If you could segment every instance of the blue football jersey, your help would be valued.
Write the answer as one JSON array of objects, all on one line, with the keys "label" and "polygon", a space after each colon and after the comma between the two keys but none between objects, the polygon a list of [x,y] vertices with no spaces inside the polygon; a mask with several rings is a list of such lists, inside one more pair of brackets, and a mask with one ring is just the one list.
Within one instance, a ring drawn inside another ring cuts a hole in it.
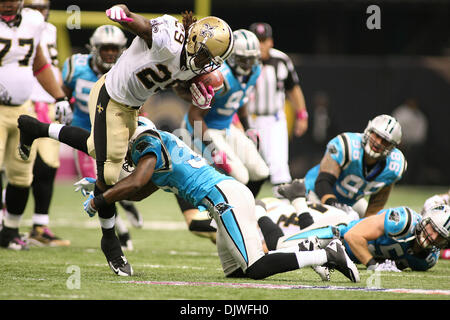
[{"label": "blue football jersey", "polygon": [[[386,214],[384,222],[384,235],[373,241],[368,241],[369,252],[376,258],[388,259],[395,261],[398,268],[403,269],[408,267],[413,270],[424,271],[432,267],[437,263],[439,256],[439,251],[425,251],[421,254],[413,254],[412,248],[415,241],[414,230],[417,224],[421,221],[422,217],[414,211],[406,207],[398,207],[382,210],[378,214]],[[346,226],[342,225],[338,227],[341,237],[344,237],[345,233],[360,221],[363,219],[353,221]],[[355,261],[359,262],[354,255],[346,241],[345,246],[350,258]]]},{"label": "blue football jersey", "polygon": [[101,75],[96,73],[91,67],[91,63],[92,55],[88,54],[75,54],[66,60],[63,67],[62,74],[63,80],[65,85],[72,90],[72,95],[75,99],[72,124],[71,125],[83,128],[89,131],[91,130],[91,125],[89,117],[88,103],[90,91]]},{"label": "blue football jersey", "polygon": [[[436,264],[440,254],[439,250],[434,251],[426,250],[419,253],[414,253],[412,249],[415,241],[414,232],[416,225],[420,222],[422,218],[419,214],[408,208],[404,207],[396,207],[382,210],[376,214],[386,214],[384,221],[384,234],[375,240],[368,241],[368,248],[372,255],[377,259],[383,260],[387,259],[395,261],[396,265],[399,269],[411,268],[412,270],[423,271],[427,270]],[[326,239],[341,238],[345,246],[349,257],[356,263],[361,263],[355,256],[347,242],[343,239],[345,234],[354,226],[365,218],[352,221],[347,225],[343,224],[336,226],[328,226],[310,230],[304,231],[291,235],[284,240],[286,242],[307,238],[314,235],[320,239]]]},{"label": "blue football jersey", "polygon": [[207,164],[205,159],[200,156],[190,149],[186,144],[173,134],[163,131],[149,129],[134,142],[132,146],[131,153],[132,161],[136,165],[141,157],[147,154],[152,153],[156,155],[157,161],[154,173],[151,180],[156,186],[168,192],[173,192],[185,200],[196,206],[200,205],[201,200],[213,189],[215,185],[221,181],[228,179],[234,179],[218,172],[212,167]]},{"label": "blue football jersey", "polygon": [[[375,193],[384,187],[395,183],[400,180],[406,168],[406,161],[401,151],[395,147],[384,161],[380,161],[366,174],[363,163],[364,148],[362,144],[362,133],[343,133],[332,139],[327,145],[326,151],[339,165],[341,169],[341,173],[334,186],[334,192],[339,202],[352,206],[361,198]],[[319,173],[319,164],[308,171],[305,178],[306,193],[315,189],[315,182]]]},{"label": "blue football jersey", "polygon": [[204,120],[208,128],[219,129],[225,129],[230,127],[233,116],[237,111],[241,107],[247,102],[251,93],[254,89],[257,79],[261,72],[261,67],[259,64],[253,66],[250,75],[245,77],[249,78],[245,83],[240,81],[238,77],[234,74],[228,64],[226,62],[219,68],[224,78],[224,88],[214,96],[214,101],[211,105],[211,108],[204,118]]}]

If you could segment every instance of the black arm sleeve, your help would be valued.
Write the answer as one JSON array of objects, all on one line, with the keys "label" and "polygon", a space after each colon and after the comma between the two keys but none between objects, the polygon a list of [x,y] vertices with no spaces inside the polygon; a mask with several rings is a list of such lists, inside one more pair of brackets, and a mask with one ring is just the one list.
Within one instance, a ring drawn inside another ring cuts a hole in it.
[{"label": "black arm sleeve", "polygon": [[323,196],[327,194],[334,194],[334,192],[333,187],[337,180],[337,178],[332,174],[325,172],[320,172],[316,180],[315,185],[315,192],[319,198],[321,200]]}]

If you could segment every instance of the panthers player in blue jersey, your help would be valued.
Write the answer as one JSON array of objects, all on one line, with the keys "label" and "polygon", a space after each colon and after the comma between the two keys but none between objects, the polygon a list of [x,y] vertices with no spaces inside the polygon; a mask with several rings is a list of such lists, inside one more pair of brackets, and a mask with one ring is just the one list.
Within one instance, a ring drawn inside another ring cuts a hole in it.
[{"label": "panthers player in blue jersey", "polygon": [[[202,153],[204,157],[223,171],[249,187],[256,197],[261,186],[269,174],[269,169],[258,151],[256,143],[248,137],[256,138],[255,133],[249,127],[247,109],[247,104],[249,97],[253,92],[257,79],[261,72],[261,67],[259,62],[260,54],[259,42],[255,34],[245,29],[240,29],[233,32],[234,42],[234,48],[229,58],[219,69],[224,78],[224,87],[216,93],[209,109],[199,109],[192,104],[184,119],[183,125],[194,138],[194,149]],[[232,125],[232,118],[237,113],[245,131],[245,132]]]},{"label": "panthers player in blue jersey", "polygon": [[[73,98],[73,119],[71,125],[79,127],[89,131],[91,130],[91,124],[89,116],[88,103],[90,91],[99,78],[110,70],[126,47],[127,39],[121,29],[115,26],[109,25],[103,25],[95,29],[90,39],[88,47],[90,50],[90,54],[74,54],[66,60],[62,71],[63,81],[63,89],[68,96]],[[88,155],[78,150],[74,150],[74,154],[77,171],[83,177],[87,177],[96,178],[96,167],[94,159]],[[133,246],[127,226],[120,218],[116,218],[116,227],[118,236],[123,248],[132,250]],[[132,225],[136,227],[141,227],[143,223],[141,215],[133,204],[127,201],[119,202],[127,214]]]},{"label": "panthers player in blue jersey", "polygon": [[299,232],[274,237],[262,227],[262,232],[268,243],[277,245],[268,249],[279,249],[285,246],[291,246],[297,241],[310,237],[318,237],[321,244],[325,244],[332,239],[341,238],[344,242],[348,254],[355,263],[361,263],[367,266],[368,270],[391,271],[397,271],[409,268],[416,271],[426,271],[435,265],[439,258],[439,250],[447,247],[450,240],[450,206],[440,204],[427,208],[422,216],[406,206],[385,209],[369,217],[335,225],[325,226],[313,225]]},{"label": "panthers player in blue jersey", "polygon": [[[200,109],[192,105],[183,120],[182,127],[189,131],[189,139],[193,139],[194,150],[200,153],[213,165],[221,171],[233,177],[248,187],[256,197],[263,183],[269,175],[269,169],[259,153],[258,148],[257,134],[249,128],[247,110],[247,102],[254,89],[255,83],[261,72],[261,67],[259,62],[260,54],[259,42],[255,34],[247,30],[240,29],[233,32],[234,46],[232,53],[228,59],[219,69],[224,78],[224,87],[216,93],[209,109]],[[190,231],[198,235],[205,235],[215,242],[215,229],[210,226],[203,212],[177,196],[177,200]],[[238,115],[243,126],[244,131],[232,124],[233,117]]]},{"label": "panthers player in blue jersey", "polygon": [[[265,254],[261,243],[256,225],[255,200],[250,190],[244,185],[233,178],[220,173],[206,163],[205,159],[194,152],[183,142],[173,134],[159,130],[147,118],[136,129],[130,140],[126,160],[126,164],[133,169],[130,175],[117,182],[113,187],[95,197],[92,191],[84,204],[84,209],[92,217],[100,209],[125,199],[138,201],[147,197],[160,188],[166,191],[174,193],[195,206],[205,206],[218,226],[217,237],[217,247],[223,270],[227,277],[248,277],[254,279],[261,279],[277,273],[294,270],[307,266],[322,265],[337,269],[353,282],[360,281],[358,270],[346,253],[343,245],[338,239],[334,240],[324,249],[312,250],[311,246],[305,250],[298,245]],[[18,120],[20,131],[28,141],[49,136],[87,152],[86,144],[75,139],[83,132],[86,141],[90,133],[84,129],[56,124],[46,124],[24,114]],[[112,254],[104,249],[110,244],[102,238],[101,247],[113,272],[122,276],[133,276],[133,269],[121,251],[117,250]]]},{"label": "panthers player in blue jersey", "polygon": [[[373,215],[380,211],[386,203],[394,184],[399,181],[406,170],[407,164],[404,156],[400,150],[396,148],[400,143],[402,134],[400,124],[392,117],[388,115],[379,115],[369,122],[363,134],[347,132],[340,134],[329,142],[324,156],[319,164],[308,171],[304,179],[307,195],[309,200],[344,208],[351,206],[359,213],[360,217]],[[289,189],[297,186],[287,184],[279,187],[278,191],[281,195],[293,192]],[[364,196],[370,196],[368,203],[364,200]]]}]

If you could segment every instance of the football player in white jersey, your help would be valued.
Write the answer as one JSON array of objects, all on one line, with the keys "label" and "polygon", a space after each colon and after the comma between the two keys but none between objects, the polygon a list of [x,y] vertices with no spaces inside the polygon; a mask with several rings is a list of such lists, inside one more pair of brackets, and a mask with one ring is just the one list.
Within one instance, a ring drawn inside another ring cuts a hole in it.
[{"label": "football player in white jersey", "polygon": [[17,119],[22,114],[32,114],[30,97],[35,76],[43,87],[56,101],[55,105],[61,120],[66,120],[64,116],[70,113],[70,106],[64,93],[56,80],[40,45],[41,36],[46,26],[43,16],[37,11],[27,8],[23,8],[23,0],[9,1],[0,0],[0,146],[0,167],[5,167],[6,177],[8,181],[5,197],[6,210],[0,235],[0,247],[20,250],[28,248],[19,235],[19,229],[20,221],[26,205],[30,187],[33,177],[33,165],[36,154],[35,147],[29,149],[25,148],[29,156],[26,161],[22,160],[17,150],[19,143],[19,131],[17,127]]},{"label": "football player in white jersey", "polygon": [[[150,20],[132,12],[124,5],[116,5],[106,11],[108,17],[136,35],[128,49],[123,52],[119,59],[109,72],[98,80],[91,90],[89,100],[89,110],[92,129],[86,145],[81,146],[81,150],[86,150],[92,156],[96,156],[97,176],[95,195],[99,195],[117,182],[127,152],[128,142],[136,128],[139,109],[148,98],[158,91],[169,88],[180,82],[188,81],[197,75],[218,68],[230,54],[233,48],[232,32],[227,23],[217,17],[207,17],[197,21],[192,18],[192,14],[185,14],[181,23],[174,17],[166,15]],[[113,204],[99,210],[99,217],[103,235],[101,245],[107,260],[112,261],[123,256],[119,241],[115,234],[115,206]],[[194,84],[191,88],[193,104],[203,108],[208,108],[214,93],[212,88],[198,87]],[[85,137],[73,136],[80,143],[86,141]],[[31,145],[31,141],[22,144]]]},{"label": "football player in white jersey", "polygon": [[[32,217],[33,225],[29,235],[28,242],[33,245],[40,246],[69,246],[71,241],[62,239],[54,235],[49,228],[49,208],[53,193],[53,189],[54,181],[59,164],[59,142],[51,139],[41,139],[37,144],[37,153],[33,171],[33,177],[32,188],[34,199],[34,212]],[[61,73],[58,66],[58,56],[56,38],[57,28],[47,21],[49,16],[50,4],[50,0],[24,0],[24,7],[34,9],[40,12],[44,17],[46,27],[43,32],[41,38],[40,45],[47,60],[51,65],[51,69],[56,79],[61,86],[62,82]],[[32,102],[37,118],[48,123],[55,121],[54,98],[46,92],[35,78],[32,93],[30,98]]]},{"label": "football player in white jersey", "polygon": [[[89,94],[91,89],[97,81],[100,78],[111,69],[126,48],[127,42],[127,38],[123,32],[119,27],[111,25],[103,25],[95,29],[89,40],[90,54],[74,54],[65,61],[62,73],[64,82],[63,89],[69,97],[74,99],[73,108],[74,106],[72,125],[91,131],[91,125],[88,106]],[[96,178],[96,164],[95,159],[80,151],[74,149],[74,155],[77,172],[82,177]],[[123,220],[117,214],[116,219],[116,225],[117,233],[123,249],[132,250],[133,246],[128,228]],[[120,204],[125,211],[132,225],[136,227],[142,227],[143,223],[142,217],[134,204],[128,201],[121,201]]]}]

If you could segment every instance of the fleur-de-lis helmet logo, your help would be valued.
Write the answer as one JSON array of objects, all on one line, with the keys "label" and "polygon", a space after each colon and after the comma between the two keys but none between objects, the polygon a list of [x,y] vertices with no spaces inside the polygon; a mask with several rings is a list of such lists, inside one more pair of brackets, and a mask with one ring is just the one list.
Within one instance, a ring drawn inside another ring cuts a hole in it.
[{"label": "fleur-de-lis helmet logo", "polygon": [[205,38],[212,38],[214,36],[214,32],[213,32],[216,27],[217,26],[212,26],[207,23],[206,22],[203,26],[203,27],[200,32],[200,36],[204,37]]}]

